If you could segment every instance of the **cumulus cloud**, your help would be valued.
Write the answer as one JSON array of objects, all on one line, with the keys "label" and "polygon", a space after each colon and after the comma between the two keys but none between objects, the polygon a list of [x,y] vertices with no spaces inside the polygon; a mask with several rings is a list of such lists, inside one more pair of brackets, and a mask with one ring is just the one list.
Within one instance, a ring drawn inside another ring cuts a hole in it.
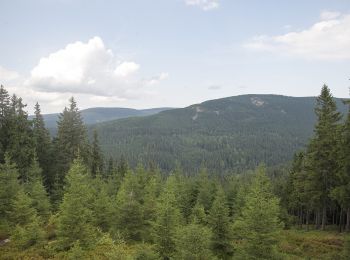
[{"label": "cumulus cloud", "polygon": [[262,35],[255,37],[245,45],[246,48],[259,51],[269,51],[292,56],[296,56],[308,59],[325,60],[341,60],[350,59],[350,14],[342,14],[335,12],[329,12],[325,11],[321,13],[321,20],[305,30],[290,32],[285,34],[273,36]]},{"label": "cumulus cloud", "polygon": [[124,62],[117,66],[117,67],[114,72],[119,77],[126,77],[134,73],[138,70],[139,70],[140,66],[141,65],[134,63],[136,62]]},{"label": "cumulus cloud", "polygon": [[153,85],[157,84],[161,81],[167,79],[169,75],[169,74],[164,72],[160,74],[144,81],[146,85]]},{"label": "cumulus cloud", "polygon": [[137,92],[142,92],[141,88],[145,85],[142,79],[138,79],[135,75],[141,66],[133,61],[117,61],[112,50],[108,49],[100,37],[94,37],[85,43],[79,41],[67,45],[66,47],[40,59],[39,63],[31,70],[30,77],[25,81],[25,85],[36,90],[44,92],[72,93],[89,94],[100,96],[124,98],[133,98],[137,96]]},{"label": "cumulus cloud", "polygon": [[219,7],[219,0],[184,0],[186,5],[192,6],[196,6],[200,8],[205,11],[211,10],[215,9]]}]

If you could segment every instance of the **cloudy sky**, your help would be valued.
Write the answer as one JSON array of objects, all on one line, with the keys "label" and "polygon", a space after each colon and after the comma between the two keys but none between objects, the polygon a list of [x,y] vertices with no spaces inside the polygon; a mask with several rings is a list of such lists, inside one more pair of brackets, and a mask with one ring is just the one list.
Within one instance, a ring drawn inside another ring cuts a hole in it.
[{"label": "cloudy sky", "polygon": [[348,97],[350,82],[350,0],[344,0],[141,0],[0,0],[0,81],[10,92],[20,95],[28,105],[28,111],[32,112],[33,104],[38,100],[44,113],[60,112],[67,103],[68,98],[73,95],[81,108],[102,106],[145,108],[165,106],[180,107],[210,99],[249,93],[269,93],[296,96],[317,96],[322,84],[327,83],[336,97]]}]

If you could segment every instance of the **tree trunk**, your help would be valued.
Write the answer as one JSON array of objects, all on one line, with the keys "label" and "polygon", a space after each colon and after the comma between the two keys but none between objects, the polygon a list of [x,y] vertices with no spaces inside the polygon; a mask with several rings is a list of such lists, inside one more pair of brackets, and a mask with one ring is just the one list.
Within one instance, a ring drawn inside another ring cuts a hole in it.
[{"label": "tree trunk", "polygon": [[341,206],[341,209],[339,219],[339,232],[342,232],[343,218],[343,209]]},{"label": "tree trunk", "polygon": [[327,211],[326,206],[323,206],[322,213],[322,225],[321,229],[324,230],[325,230],[326,223],[327,219],[327,214],[326,216]]},{"label": "tree trunk", "polygon": [[310,213],[309,208],[306,213],[306,230],[309,231],[309,217]]},{"label": "tree trunk", "polygon": [[317,209],[316,215],[315,228],[316,229],[320,229],[320,217],[321,219],[320,213],[320,209]]},{"label": "tree trunk", "polygon": [[350,207],[348,208],[347,209],[347,213],[346,226],[345,231],[348,232],[350,231]]}]

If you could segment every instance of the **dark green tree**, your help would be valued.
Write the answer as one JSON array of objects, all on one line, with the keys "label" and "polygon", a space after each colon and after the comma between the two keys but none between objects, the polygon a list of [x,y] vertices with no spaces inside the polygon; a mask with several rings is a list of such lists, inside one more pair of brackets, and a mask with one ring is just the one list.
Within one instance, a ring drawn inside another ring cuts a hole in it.
[{"label": "dark green tree", "polygon": [[227,200],[223,189],[219,186],[215,196],[215,198],[211,208],[209,212],[208,221],[212,232],[211,245],[213,251],[215,255],[221,259],[229,259],[233,256],[232,235],[232,226],[230,220],[229,213],[229,209],[227,204]]},{"label": "dark green tree", "polygon": [[278,198],[273,195],[270,181],[266,175],[264,167],[259,167],[257,170],[256,176],[245,199],[245,203],[240,216],[235,222],[234,227],[235,235],[241,240],[237,245],[236,255],[238,259],[278,259],[277,246],[279,239],[279,233],[282,229],[282,225],[279,218],[280,211]]}]

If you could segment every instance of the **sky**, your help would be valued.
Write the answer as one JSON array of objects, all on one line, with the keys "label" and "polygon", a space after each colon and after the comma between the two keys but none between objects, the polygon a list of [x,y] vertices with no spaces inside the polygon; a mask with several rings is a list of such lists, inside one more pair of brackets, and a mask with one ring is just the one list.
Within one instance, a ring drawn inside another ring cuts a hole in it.
[{"label": "sky", "polygon": [[39,102],[43,113],[61,112],[68,103],[69,97],[74,96],[80,108],[97,107],[121,107],[140,108],[163,107],[183,107],[207,100],[244,94],[278,94],[292,96],[317,96],[323,84],[328,84],[334,96],[345,98],[349,96],[350,76],[350,0],[344,0],[139,0],[0,0],[0,82],[11,94],[16,93],[28,105],[27,110],[32,114],[34,103]]}]

